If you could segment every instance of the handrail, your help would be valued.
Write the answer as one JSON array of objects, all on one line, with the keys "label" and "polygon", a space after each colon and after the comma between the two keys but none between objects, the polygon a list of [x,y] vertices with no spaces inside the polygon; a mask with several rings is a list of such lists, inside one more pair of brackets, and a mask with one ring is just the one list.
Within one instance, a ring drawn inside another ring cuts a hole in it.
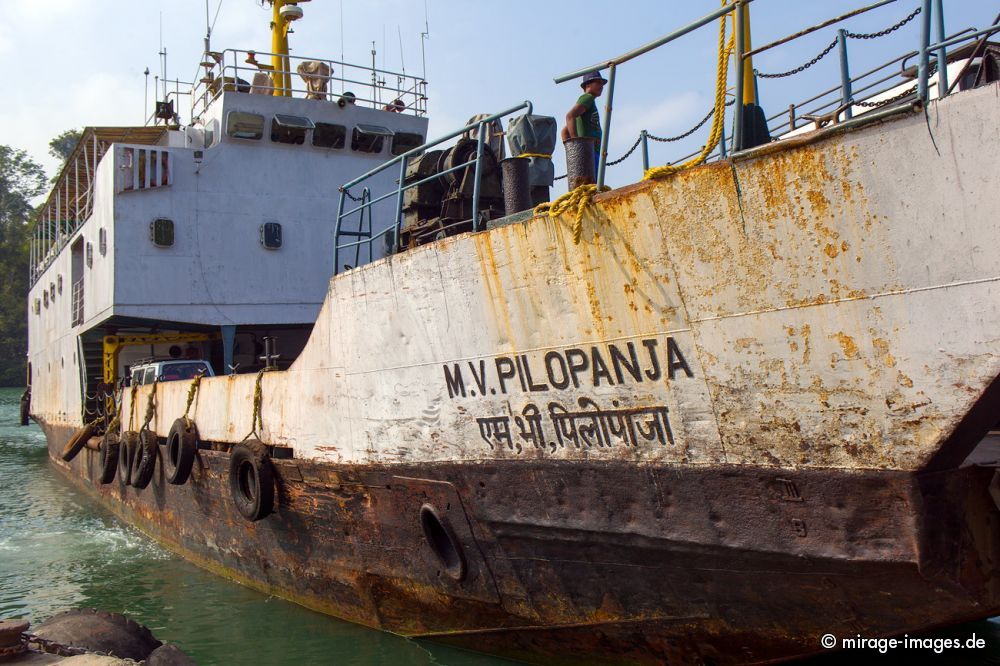
[{"label": "handrail", "polygon": [[[370,260],[374,241],[393,233],[391,253],[398,252],[402,218],[403,193],[444,174],[475,166],[472,205],[472,223],[474,232],[481,230],[479,215],[479,200],[483,158],[487,126],[494,121],[524,109],[529,116],[534,111],[530,99],[519,104],[466,125],[459,129],[427,142],[387,161],[340,186],[337,219],[335,227],[334,258],[334,275],[340,271],[339,256],[340,250],[368,243]],[[410,184],[405,183],[407,162],[410,157],[422,154],[427,150],[474,130],[477,137],[477,149],[475,158],[429,177]],[[369,233],[365,238],[342,244],[338,241],[341,236],[357,236],[357,232],[343,231],[342,226],[345,218],[357,212],[364,216],[365,211],[369,211],[369,221],[373,205],[396,195],[396,209],[392,223],[376,234]],[[399,174],[396,188],[376,198],[361,199],[360,205],[345,212],[345,195],[359,201],[348,191],[353,187],[399,164]]]},{"label": "handrail", "polygon": [[[917,89],[914,93],[920,102],[927,103],[929,82],[937,64],[937,96],[942,97],[948,95],[947,48],[1000,31],[1000,17],[990,26],[981,30],[969,28],[946,37],[943,12],[943,0],[920,0],[919,8],[899,23],[871,36],[883,36],[923,13],[918,48],[870,69],[859,75],[852,76],[848,65],[847,40],[870,36],[839,30],[836,41],[840,48],[841,79],[839,84],[767,118],[768,123],[787,114],[789,119],[771,129],[772,135],[779,130],[794,130],[797,110],[813,102],[828,99],[807,114],[817,114],[833,107],[843,107],[838,113],[837,122],[845,122],[854,113],[871,118],[878,111],[875,107],[884,105],[901,106],[914,98],[904,96],[902,84],[908,79],[911,86],[915,81],[904,73],[878,74],[891,65],[915,56],[920,58],[916,79]],[[869,5],[825,21],[752,50],[745,50],[742,41],[743,11],[735,11],[753,0],[731,0],[725,5],[698,20],[645,45],[608,60],[555,77],[555,83],[562,83],[589,71],[607,69],[606,103],[597,178],[599,186],[603,186],[606,167],[610,166],[608,152],[614,84],[617,66],[686,34],[729,12],[734,12],[736,55],[738,62],[826,27],[892,3],[897,0],[878,0]],[[642,146],[643,170],[648,170],[649,154],[647,141],[651,135],[643,129],[636,144]],[[734,94],[738,106],[743,100],[743,68],[736,67]],[[732,139],[734,150],[739,150],[741,143],[741,125],[736,121]],[[727,146],[723,145],[707,159],[725,156]],[[932,41],[930,33],[932,27],[937,31],[937,39]],[[896,84],[891,82],[902,75],[904,81]],[[867,93],[863,100],[854,102],[863,93]],[[929,61],[933,51],[935,62]],[[827,96],[838,94],[833,100]]]}]

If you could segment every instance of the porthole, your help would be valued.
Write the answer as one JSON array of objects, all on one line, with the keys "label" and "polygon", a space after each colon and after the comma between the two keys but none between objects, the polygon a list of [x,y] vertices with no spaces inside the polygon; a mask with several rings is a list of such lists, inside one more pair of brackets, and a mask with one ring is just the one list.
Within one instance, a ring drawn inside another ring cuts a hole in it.
[{"label": "porthole", "polygon": [[280,223],[276,222],[267,222],[259,226],[260,242],[264,248],[274,250],[279,249],[282,245],[282,228]]},{"label": "porthole", "polygon": [[60,273],[57,277],[57,290],[59,294],[62,294],[63,288],[63,278],[61,274]]},{"label": "porthole", "polygon": [[107,236],[106,229],[100,227],[99,232],[99,251],[102,256],[106,256],[107,248]]},{"label": "porthole", "polygon": [[56,293],[56,287],[55,283],[50,283],[49,287],[49,291],[50,301],[54,302],[55,301]]},{"label": "porthole", "polygon": [[93,264],[93,246],[91,242],[86,242],[86,264],[88,268],[92,268]]},{"label": "porthole", "polygon": [[150,235],[150,239],[155,246],[165,248],[173,246],[174,242],[174,224],[172,220],[164,218],[158,218],[153,220],[149,225]]},{"label": "porthole", "polygon": [[49,297],[48,290],[43,290],[43,297],[42,299],[44,307],[48,308],[49,306]]}]

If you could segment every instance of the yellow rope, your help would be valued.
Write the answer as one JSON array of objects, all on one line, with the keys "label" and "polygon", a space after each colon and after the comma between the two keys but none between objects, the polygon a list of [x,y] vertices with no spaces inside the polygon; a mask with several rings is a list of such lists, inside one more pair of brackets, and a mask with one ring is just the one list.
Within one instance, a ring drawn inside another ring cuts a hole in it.
[{"label": "yellow rope", "polygon": [[533,153],[523,153],[516,156],[518,158],[542,158],[549,159],[553,156],[551,154]]},{"label": "yellow rope", "polygon": [[258,426],[263,429],[261,409],[262,397],[262,379],[263,375],[267,370],[267,368],[263,368],[257,373],[253,401],[252,427],[250,432],[241,441],[245,441],[255,434],[259,440]]},{"label": "yellow rope", "polygon": [[[599,191],[595,184],[579,186],[561,196],[554,201],[539,204],[533,211],[535,215],[547,214],[554,218],[565,212],[575,210],[573,232],[574,244],[579,244],[582,236],[582,222],[584,211],[593,201],[593,196]],[[605,186],[602,191],[606,191],[611,188]]]},{"label": "yellow rope", "polygon": [[134,421],[136,410],[135,411],[137,394],[138,384],[133,382],[131,389],[130,404],[129,431],[133,431]]},{"label": "yellow rope", "polygon": [[154,378],[151,388],[147,404],[144,422],[142,427],[140,430],[148,429],[150,423],[155,414],[155,400],[158,378]]},{"label": "yellow rope", "polygon": [[[663,178],[684,169],[701,164],[712,152],[719,142],[724,125],[725,115],[725,97],[728,72],[728,61],[735,44],[735,30],[726,43],[726,14],[720,17],[719,30],[717,74],[715,97],[715,109],[709,138],[705,144],[700,154],[684,163],[677,165],[666,165],[649,169],[644,175],[644,180]],[[737,119],[742,110],[736,109]],[[727,0],[722,0],[724,6]],[[736,66],[742,66],[741,62]]]},{"label": "yellow rope", "polygon": [[188,391],[186,407],[183,417],[186,422],[190,421],[188,415],[201,381],[206,371],[202,369],[195,377]]}]

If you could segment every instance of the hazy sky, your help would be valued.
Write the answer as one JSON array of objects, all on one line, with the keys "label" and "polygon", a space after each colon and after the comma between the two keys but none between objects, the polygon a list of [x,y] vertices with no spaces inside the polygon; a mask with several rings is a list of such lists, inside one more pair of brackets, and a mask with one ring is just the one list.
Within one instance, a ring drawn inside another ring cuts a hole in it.
[{"label": "hazy sky", "polygon": [[[47,141],[66,129],[94,125],[142,125],[147,66],[151,101],[154,76],[161,74],[160,43],[167,49],[167,77],[191,81],[198,71],[206,20],[206,0],[0,0],[0,53],[5,63],[5,82],[0,114],[0,143],[25,149],[51,173],[58,165],[47,155]],[[644,0],[553,2],[545,0],[497,2],[426,0],[430,32],[426,50],[431,136],[443,134],[476,113],[496,111],[531,98],[537,112],[562,118],[580,92],[577,82],[554,85],[554,76],[630,50],[713,10],[719,4],[712,0]],[[619,68],[610,151],[613,159],[630,147],[642,128],[662,136],[678,134],[694,125],[710,108],[714,78],[717,28],[712,25]],[[370,65],[373,40],[379,66],[419,75],[426,4],[419,0],[314,0],[301,5],[306,15],[290,38],[294,55],[339,59],[342,49],[348,62]],[[847,0],[756,0],[751,6],[754,45],[759,45],[861,5]],[[209,14],[216,17],[212,48],[270,50],[269,10],[252,0],[209,0]],[[789,79],[760,80],[761,102],[769,116],[840,82],[836,50],[805,73]],[[919,17],[884,40],[849,41],[852,72],[860,73],[918,46]],[[836,36],[834,26],[759,56],[754,63],[761,71],[783,71],[809,60]],[[995,0],[945,0],[947,32],[989,25],[1000,9]],[[854,32],[880,31],[919,7],[919,0],[899,0],[843,24]],[[707,126],[684,143],[652,144],[652,163],[666,163],[698,148],[707,134]],[[623,185],[641,177],[638,154],[608,172],[611,185]],[[556,155],[556,173],[564,173],[561,154]]]}]

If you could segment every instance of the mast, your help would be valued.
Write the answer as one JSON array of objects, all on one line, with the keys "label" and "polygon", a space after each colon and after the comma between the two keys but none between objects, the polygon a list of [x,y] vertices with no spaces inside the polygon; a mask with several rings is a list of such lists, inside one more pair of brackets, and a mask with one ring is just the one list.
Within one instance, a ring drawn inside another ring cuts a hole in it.
[{"label": "mast", "polygon": [[272,7],[272,20],[271,24],[272,38],[272,74],[274,85],[274,96],[291,96],[291,79],[288,38],[289,29],[292,22],[302,17],[302,11],[298,6],[298,2],[306,2],[310,0],[270,0]]}]

